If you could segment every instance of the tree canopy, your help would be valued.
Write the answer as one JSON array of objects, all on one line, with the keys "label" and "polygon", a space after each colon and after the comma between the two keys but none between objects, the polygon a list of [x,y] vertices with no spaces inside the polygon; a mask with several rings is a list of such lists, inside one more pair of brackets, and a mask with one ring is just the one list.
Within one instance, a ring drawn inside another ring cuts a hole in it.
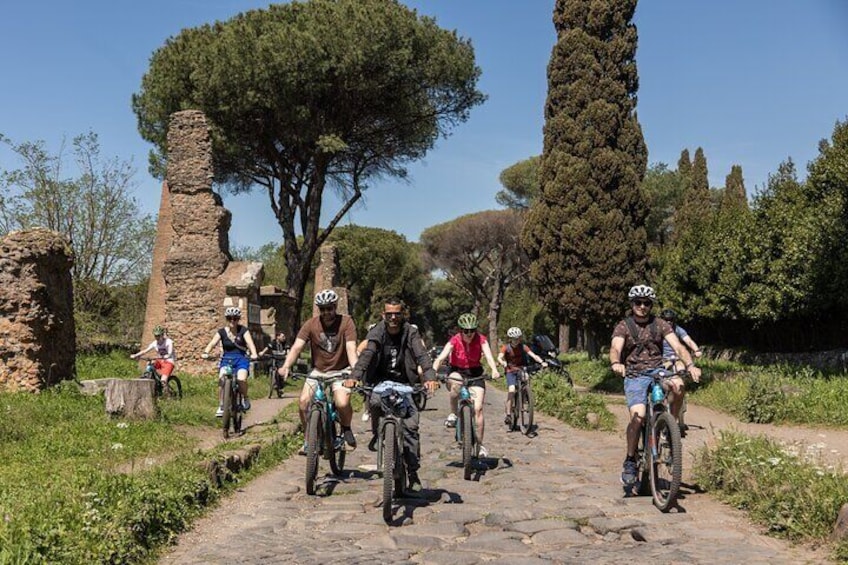
[{"label": "tree canopy", "polygon": [[496,201],[503,206],[510,208],[522,210],[528,209],[532,203],[539,195],[539,184],[538,173],[540,156],[533,156],[527,159],[520,161],[503,170],[498,177],[503,189],[496,194]]},{"label": "tree canopy", "polygon": [[[468,119],[470,110],[486,98],[475,86],[480,75],[471,43],[393,0],[314,0],[271,5],[265,10],[248,11],[227,21],[185,30],[155,51],[133,104],[142,137],[155,145],[151,160],[153,172],[161,172],[169,116],[175,111],[192,108],[202,110],[211,121],[216,180],[236,191],[264,187],[285,239],[288,289],[300,306],[315,251],[366,189],[368,180],[380,176],[405,177],[407,164],[424,156],[440,136],[448,135],[453,127]],[[328,221],[320,222],[326,187],[336,190],[341,206]]]}]

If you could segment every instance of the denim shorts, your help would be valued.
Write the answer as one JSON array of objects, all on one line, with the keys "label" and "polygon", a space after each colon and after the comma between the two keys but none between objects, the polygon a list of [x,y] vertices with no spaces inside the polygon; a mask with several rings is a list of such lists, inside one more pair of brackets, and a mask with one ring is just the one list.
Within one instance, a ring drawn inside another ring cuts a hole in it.
[{"label": "denim shorts", "polygon": [[642,404],[646,404],[648,389],[653,381],[653,375],[658,369],[649,369],[635,376],[624,378],[624,390],[628,409],[636,405]]},{"label": "denim shorts", "polygon": [[506,381],[508,386],[517,386],[520,372],[516,371],[506,372]]}]

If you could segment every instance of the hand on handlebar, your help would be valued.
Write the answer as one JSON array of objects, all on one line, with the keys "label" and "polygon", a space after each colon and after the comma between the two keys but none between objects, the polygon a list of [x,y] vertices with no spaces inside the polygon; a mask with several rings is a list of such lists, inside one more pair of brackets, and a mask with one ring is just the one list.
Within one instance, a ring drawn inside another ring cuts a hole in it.
[{"label": "hand on handlebar", "polygon": [[424,384],[429,394],[433,394],[439,387],[440,386],[438,381],[436,380],[432,380],[434,381],[426,381]]},{"label": "hand on handlebar", "polygon": [[688,371],[694,382],[699,383],[700,381],[701,374],[701,370],[697,367],[693,365],[693,366],[688,369]]},{"label": "hand on handlebar", "polygon": [[493,369],[491,378],[493,379],[497,379],[500,378],[500,374],[498,370],[497,369]]}]

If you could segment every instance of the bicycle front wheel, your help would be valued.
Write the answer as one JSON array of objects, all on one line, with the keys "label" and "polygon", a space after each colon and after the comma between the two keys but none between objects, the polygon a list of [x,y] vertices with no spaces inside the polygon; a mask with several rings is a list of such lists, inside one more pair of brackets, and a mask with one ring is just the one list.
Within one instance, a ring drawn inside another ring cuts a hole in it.
[{"label": "bicycle front wheel", "polygon": [[321,414],[319,410],[314,409],[309,412],[307,423],[306,436],[306,492],[310,495],[315,495],[315,482],[317,477],[319,453],[321,448]]},{"label": "bicycle front wheel", "polygon": [[[233,432],[237,435],[241,434],[242,430],[242,423],[244,414],[243,407],[243,394],[236,388],[233,392],[232,396],[233,404],[232,408],[233,422]],[[234,383],[237,388],[239,386]]]},{"label": "bicycle front wheel", "polygon": [[522,433],[528,435],[532,429],[534,421],[534,401],[532,392],[529,383],[524,383],[520,388],[520,393],[519,395],[521,399],[520,403],[521,407],[520,414],[520,424]]},{"label": "bicycle front wheel", "polygon": [[461,431],[462,455],[462,460],[465,480],[470,480],[472,475],[472,458],[474,454],[473,420],[472,422],[473,415],[470,404],[463,404],[460,409],[459,424]]},{"label": "bicycle front wheel", "polygon": [[654,447],[650,468],[651,472],[651,487],[654,505],[663,512],[667,512],[674,504],[678,495],[682,477],[682,446],[679,428],[676,421],[670,413],[664,412],[657,416],[652,430]]},{"label": "bicycle front wheel", "polygon": [[424,411],[426,407],[427,403],[427,392],[421,391],[413,394],[413,399],[416,406],[419,411]]},{"label": "bicycle front wheel", "polygon": [[387,524],[391,522],[393,517],[392,512],[392,502],[394,497],[395,477],[395,466],[400,453],[397,453],[397,429],[395,423],[391,421],[387,421],[383,426],[382,449],[382,455],[383,467],[382,471],[383,479],[383,496],[382,507],[384,520]]},{"label": "bicycle front wheel", "polygon": [[[325,439],[325,444],[329,454],[329,464],[334,475],[341,476],[344,471],[344,465],[346,457],[346,447],[343,441],[341,426],[340,422],[331,419],[326,431],[327,439]],[[339,447],[337,449],[335,444],[338,443]]]},{"label": "bicycle front wheel", "polygon": [[230,434],[230,425],[233,417],[232,390],[229,380],[225,380],[223,383],[222,399],[223,415],[222,419],[223,437],[228,440]]}]

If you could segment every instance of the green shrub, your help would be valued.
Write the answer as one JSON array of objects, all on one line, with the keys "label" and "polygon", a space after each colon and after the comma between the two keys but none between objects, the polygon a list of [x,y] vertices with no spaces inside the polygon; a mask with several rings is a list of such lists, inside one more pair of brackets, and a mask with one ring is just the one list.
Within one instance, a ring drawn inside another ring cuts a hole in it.
[{"label": "green shrub", "polygon": [[[574,427],[584,429],[600,429],[609,431],[615,429],[616,420],[614,416],[607,408],[603,396],[591,393],[578,393],[560,377],[550,371],[543,371],[536,374],[532,381],[532,387],[535,399],[536,408]],[[597,424],[593,424],[588,416],[591,412],[597,416]]]},{"label": "green shrub", "polygon": [[[770,532],[798,541],[826,541],[831,532],[841,506],[848,498],[848,478],[841,469],[828,470],[815,463],[809,463],[786,451],[777,443],[765,437],[751,437],[735,432],[721,432],[715,447],[698,451],[694,468],[699,485],[715,493],[723,500],[739,508],[747,510],[754,520],[767,526]],[[848,541],[835,547],[836,558],[848,559]]]},{"label": "green shrub", "polygon": [[749,381],[748,392],[745,399],[745,414],[747,421],[755,423],[771,423],[778,419],[781,412],[784,399],[784,395],[780,387],[780,383],[766,375],[754,374]]}]

